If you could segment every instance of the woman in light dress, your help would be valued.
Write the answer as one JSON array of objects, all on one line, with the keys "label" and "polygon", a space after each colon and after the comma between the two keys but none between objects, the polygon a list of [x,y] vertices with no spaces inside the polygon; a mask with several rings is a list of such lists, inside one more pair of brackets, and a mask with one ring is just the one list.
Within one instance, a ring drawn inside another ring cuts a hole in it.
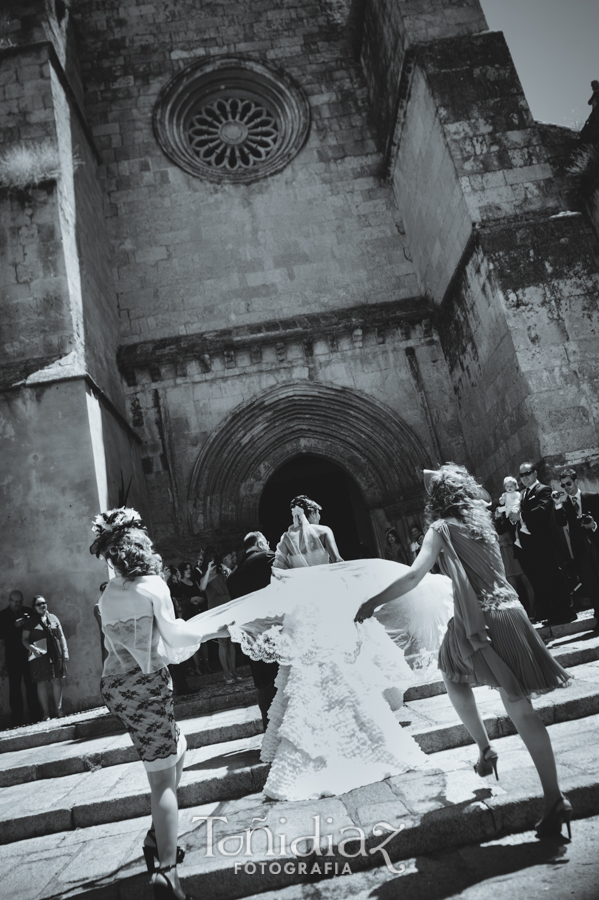
[{"label": "woman in light dress", "polygon": [[534,629],[515,591],[507,581],[496,534],[485,502],[481,498],[482,489],[462,465],[446,464],[436,471],[424,473],[428,492],[427,511],[431,524],[417,559],[395,582],[361,605],[356,618],[359,623],[393,603],[420,584],[436,561],[453,583],[454,616],[449,623],[439,654],[439,662],[450,701],[481,752],[474,769],[483,777],[498,772],[498,752],[491,746],[472,691],[472,685],[487,685],[498,689],[507,713],[527,747],[540,778],[545,800],[545,815],[537,825],[538,836],[558,836],[564,822],[570,835],[571,806],[560,790],[553,751],[547,730],[530,702],[530,695],[549,692],[568,683],[570,676],[551,655]]}]

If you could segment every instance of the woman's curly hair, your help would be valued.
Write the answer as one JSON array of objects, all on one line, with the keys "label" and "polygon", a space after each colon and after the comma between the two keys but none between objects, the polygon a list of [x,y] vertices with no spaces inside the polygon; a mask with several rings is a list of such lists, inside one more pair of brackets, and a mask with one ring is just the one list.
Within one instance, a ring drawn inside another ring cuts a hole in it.
[{"label": "woman's curly hair", "polygon": [[496,541],[497,537],[490,514],[484,501],[481,497],[482,488],[473,476],[462,466],[452,463],[446,463],[433,473],[427,486],[428,496],[426,507],[426,515],[428,524],[440,519],[453,517],[461,521],[467,527],[471,537],[477,540]]},{"label": "woman's curly hair", "polygon": [[131,581],[140,576],[149,575],[161,575],[163,570],[162,559],[156,551],[139,514],[133,509],[122,507],[98,515],[92,526],[96,538],[90,548],[90,553],[107,560],[126,581]]},{"label": "woman's curly hair", "polygon": [[299,495],[291,501],[290,508],[298,507],[302,509],[307,517],[311,512],[319,511],[323,508],[319,504],[312,500],[306,495]]}]

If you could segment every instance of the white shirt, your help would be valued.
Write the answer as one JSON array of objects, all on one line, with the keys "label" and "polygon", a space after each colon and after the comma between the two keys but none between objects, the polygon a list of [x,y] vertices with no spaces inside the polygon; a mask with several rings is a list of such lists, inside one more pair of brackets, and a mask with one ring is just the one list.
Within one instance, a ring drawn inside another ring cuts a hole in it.
[{"label": "white shirt", "polygon": [[191,657],[200,644],[198,638],[191,634],[186,622],[176,619],[169,589],[163,579],[156,575],[146,575],[127,581],[119,576],[110,581],[101,597],[98,604],[108,655],[104,663],[103,677],[129,672],[139,667],[144,674],[154,673],[170,663],[179,663]]}]

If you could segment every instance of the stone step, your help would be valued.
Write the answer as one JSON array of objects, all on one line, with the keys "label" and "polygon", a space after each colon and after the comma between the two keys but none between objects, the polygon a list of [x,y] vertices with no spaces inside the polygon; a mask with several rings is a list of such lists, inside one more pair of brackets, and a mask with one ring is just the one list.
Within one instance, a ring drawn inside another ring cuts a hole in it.
[{"label": "stone step", "polygon": [[[1,757],[0,788],[20,783],[93,771],[100,768],[138,761],[139,757],[128,734],[122,733],[93,737],[86,740],[69,740],[7,752]],[[249,737],[262,733],[263,727],[260,711],[257,706],[249,706],[180,720],[180,726],[185,734],[189,750]]]},{"label": "stone step", "polygon": [[[2,758],[3,766],[0,772],[0,788],[23,782],[50,778],[85,772],[98,768],[136,761],[138,757],[129,737],[124,733],[85,738],[71,737],[68,725],[64,732],[50,731],[48,737],[59,732],[61,740],[41,745],[36,742],[31,746],[26,746],[25,735],[19,749],[5,752]],[[249,706],[179,720],[191,749],[252,736],[261,732],[262,724],[258,706]],[[417,738],[426,752],[432,752],[444,744],[446,732],[452,731],[454,735],[450,740],[457,740],[456,725],[445,726],[429,721],[420,703],[426,699],[445,695],[445,689],[441,680],[408,688],[405,696],[407,704],[402,714],[402,722],[420,721],[425,732],[418,734]],[[587,634],[582,636],[563,636],[549,645],[555,656],[565,665],[571,667],[599,659],[599,637]],[[587,708],[597,701],[594,694],[579,697],[576,691],[569,691],[569,702],[586,700]],[[547,704],[543,715],[549,716],[552,706]],[[411,710],[414,715],[410,718],[406,710]],[[451,709],[445,700],[444,708]]]},{"label": "stone step", "polygon": [[[392,778],[337,797],[299,803],[264,802],[259,794],[181,809],[180,816],[180,843],[188,853],[179,871],[186,891],[211,900],[237,900],[297,883],[318,881],[318,875],[341,873],[346,862],[353,872],[385,864],[380,845],[395,832],[384,848],[398,869],[401,860],[493,839],[531,829],[542,813],[539,780],[519,737],[509,735],[493,741],[499,753],[499,780],[476,777],[471,766],[477,755],[472,745],[434,753],[425,769]],[[84,897],[88,900],[146,900],[150,888],[140,848],[151,817],[136,815],[133,809],[131,817],[114,823],[84,827],[17,841],[2,848],[4,895],[14,900]],[[575,820],[599,813],[599,760],[596,749],[599,715],[549,726],[562,786],[574,806]],[[320,826],[320,856],[310,853],[316,819]],[[208,854],[209,842],[204,817],[222,817],[213,821],[212,855]],[[247,835],[258,824],[271,831],[273,853],[268,856],[268,833],[263,830]],[[249,839],[251,856],[243,855]],[[332,862],[333,868],[325,872],[324,862]],[[571,826],[576,840],[577,822]],[[218,846],[227,835],[231,840]]]},{"label": "stone step", "polygon": [[[123,733],[124,729],[118,719],[110,714],[104,706],[45,722],[11,729],[0,733],[0,753],[13,752],[33,747],[39,747],[58,742],[81,741],[109,734]],[[215,676],[201,676],[189,680],[195,691],[189,695],[175,697],[175,712],[178,721],[184,719],[225,710],[243,708],[254,705],[256,698],[252,677],[244,677],[243,681],[234,685],[227,685],[220,679],[204,681]]]},{"label": "stone step", "polygon": [[[40,747],[59,742],[81,741],[105,735],[124,733],[121,724],[104,706],[95,709],[73,714],[63,718],[12,729],[0,733],[0,753],[13,752],[33,747]],[[188,678],[189,683],[195,691],[192,695],[175,697],[175,706],[177,721],[223,710],[247,707],[255,703],[255,691],[248,666],[238,670],[244,677],[243,681],[235,685],[227,685],[223,682],[221,673]],[[556,656],[564,666],[571,666],[597,658],[599,654],[599,637],[588,634],[594,627],[595,621],[589,611],[581,612],[577,621],[550,629],[538,627],[538,632],[551,649],[556,648]],[[428,683],[409,687],[405,696],[406,702],[445,693],[444,682],[439,678]],[[570,648],[559,644],[576,635],[580,636],[580,641],[574,642]]]},{"label": "stone step", "polygon": [[[14,784],[0,790],[0,844],[48,833],[100,824],[149,813],[150,804],[149,791],[143,765],[138,761],[115,764],[104,768],[43,780],[43,788],[35,781]],[[258,760],[262,735],[200,747],[189,751],[179,792],[180,808],[215,801],[224,801],[250,794],[262,788],[267,775],[267,766]],[[406,704],[396,715],[427,753],[436,753],[472,743],[445,695]],[[599,712],[599,662],[594,661],[569,670],[577,676],[572,686],[541,698],[534,703],[547,724],[576,720]],[[491,739],[513,733],[513,725],[505,714],[498,693],[488,688],[476,688],[477,698]]]}]

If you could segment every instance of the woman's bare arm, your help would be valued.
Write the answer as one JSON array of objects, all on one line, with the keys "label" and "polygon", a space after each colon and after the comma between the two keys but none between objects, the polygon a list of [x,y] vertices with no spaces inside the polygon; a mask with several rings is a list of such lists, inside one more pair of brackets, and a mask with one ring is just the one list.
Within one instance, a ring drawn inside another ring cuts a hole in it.
[{"label": "woman's bare arm", "polygon": [[436,561],[442,546],[442,539],[435,529],[430,528],[425,537],[420,551],[409,570],[383,591],[361,605],[354,620],[362,621],[366,618],[371,617],[377,608],[404,595],[417,586],[423,578],[430,570]]},{"label": "woman's bare arm", "polygon": [[322,531],[320,536],[324,542],[325,548],[333,562],[335,563],[344,561],[339,552],[332,529],[327,526],[320,526],[318,530]]},{"label": "woman's bare arm", "polygon": [[22,633],[22,642],[26,649],[31,653],[31,652],[36,656],[41,656],[42,652],[32,643],[30,641],[30,632],[25,629]]},{"label": "woman's bare arm", "polygon": [[291,567],[288,561],[289,552],[286,540],[285,539],[285,534],[283,534],[276,548],[274,561],[272,567],[274,569],[289,569]]}]

